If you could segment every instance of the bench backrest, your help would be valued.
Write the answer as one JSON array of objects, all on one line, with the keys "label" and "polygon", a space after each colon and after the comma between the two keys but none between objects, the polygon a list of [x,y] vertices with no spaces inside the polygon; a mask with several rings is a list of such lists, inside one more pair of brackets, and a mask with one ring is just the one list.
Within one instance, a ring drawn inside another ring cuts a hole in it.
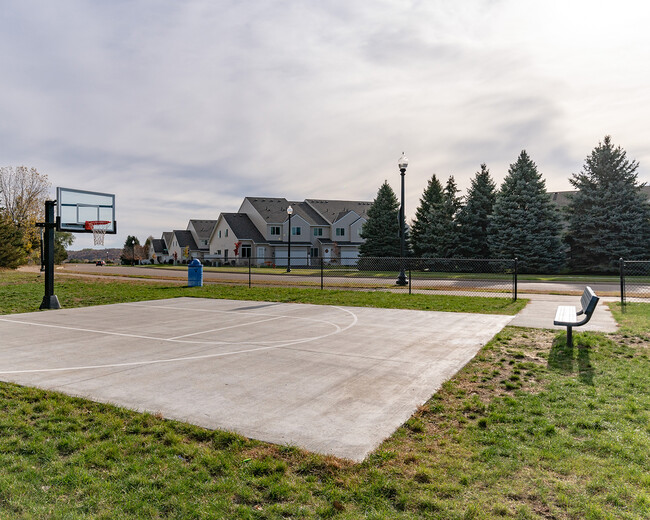
[{"label": "bench backrest", "polygon": [[592,289],[588,285],[584,291],[581,300],[582,311],[585,315],[590,316],[594,311],[599,300],[599,297],[597,297]]}]

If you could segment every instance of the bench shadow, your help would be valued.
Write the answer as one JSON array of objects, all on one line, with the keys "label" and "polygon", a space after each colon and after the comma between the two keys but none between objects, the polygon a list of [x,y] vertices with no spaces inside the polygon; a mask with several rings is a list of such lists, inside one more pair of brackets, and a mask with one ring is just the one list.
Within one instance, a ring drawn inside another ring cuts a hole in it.
[{"label": "bench shadow", "polygon": [[593,386],[594,370],[590,357],[590,347],[585,345],[581,345],[581,338],[579,334],[574,334],[573,340],[574,346],[568,347],[566,339],[566,333],[560,333],[553,341],[547,364],[550,369],[554,370],[566,375],[574,374],[577,371],[578,378],[582,383]]}]

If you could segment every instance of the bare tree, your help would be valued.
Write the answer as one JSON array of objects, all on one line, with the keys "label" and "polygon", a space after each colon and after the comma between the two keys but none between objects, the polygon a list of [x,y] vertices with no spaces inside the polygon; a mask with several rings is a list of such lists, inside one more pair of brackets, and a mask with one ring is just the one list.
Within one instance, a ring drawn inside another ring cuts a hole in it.
[{"label": "bare tree", "polygon": [[46,175],[40,173],[34,168],[28,168],[24,166],[10,167],[0,167],[0,206],[8,217],[17,225],[33,225],[43,214],[45,201],[48,195],[51,185]]},{"label": "bare tree", "polygon": [[49,193],[50,183],[46,175],[40,173],[34,168],[29,168],[24,166],[14,167],[0,167],[0,211],[5,218],[20,230],[23,238],[23,248],[29,256],[38,249],[39,233],[35,225],[37,221],[43,219],[44,211],[44,203]]}]

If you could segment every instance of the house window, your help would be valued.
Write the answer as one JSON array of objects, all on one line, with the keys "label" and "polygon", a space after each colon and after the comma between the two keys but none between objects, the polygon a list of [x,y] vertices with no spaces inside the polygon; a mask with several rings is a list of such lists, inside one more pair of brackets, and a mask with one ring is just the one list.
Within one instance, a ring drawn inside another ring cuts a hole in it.
[{"label": "house window", "polygon": [[280,226],[271,226],[270,228],[270,232],[271,236],[279,236],[280,234]]},{"label": "house window", "polygon": [[336,228],[336,236],[341,236],[339,237],[345,236],[345,228]]},{"label": "house window", "polygon": [[294,236],[298,236],[301,235],[301,227],[292,227],[292,232],[290,233]]},{"label": "house window", "polygon": [[222,238],[222,232],[220,229],[218,232],[218,238]]},{"label": "house window", "polygon": [[252,247],[249,245],[243,245],[241,248],[241,257],[244,258],[249,258],[252,256],[251,251],[252,251]]},{"label": "house window", "polygon": [[314,231],[314,236],[323,236],[323,228],[314,228],[313,233]]},{"label": "house window", "polygon": [[225,237],[228,237],[229,231],[227,228],[225,231]]},{"label": "house window", "polygon": [[319,249],[316,247],[312,247],[310,251],[310,256],[313,258],[318,258],[319,256]]},{"label": "house window", "polygon": [[216,253],[217,255],[221,255],[221,250],[217,250]]}]

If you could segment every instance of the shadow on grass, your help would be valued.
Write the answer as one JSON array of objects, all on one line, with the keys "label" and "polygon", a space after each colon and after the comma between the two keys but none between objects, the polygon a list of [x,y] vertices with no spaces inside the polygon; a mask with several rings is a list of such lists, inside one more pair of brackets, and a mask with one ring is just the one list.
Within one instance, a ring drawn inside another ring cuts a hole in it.
[{"label": "shadow on grass", "polygon": [[566,333],[564,332],[554,338],[551,350],[549,354],[548,363],[549,368],[567,375],[577,372],[578,378],[582,383],[593,386],[594,368],[590,358],[591,350],[597,342],[590,333],[574,334],[573,339],[573,347],[568,347],[566,339]]}]

